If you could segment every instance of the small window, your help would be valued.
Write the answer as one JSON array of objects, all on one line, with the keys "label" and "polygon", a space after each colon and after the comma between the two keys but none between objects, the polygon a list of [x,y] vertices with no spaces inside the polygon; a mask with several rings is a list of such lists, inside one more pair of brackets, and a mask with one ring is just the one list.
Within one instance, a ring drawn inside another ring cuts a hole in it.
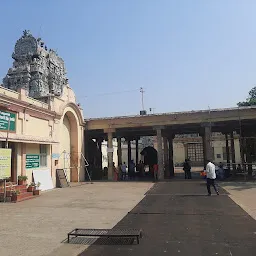
[{"label": "small window", "polygon": [[47,165],[47,145],[42,144],[41,146],[40,144],[40,166],[42,167],[46,167]]},{"label": "small window", "polygon": [[221,158],[221,154],[217,154],[216,156],[218,160],[219,159]]}]

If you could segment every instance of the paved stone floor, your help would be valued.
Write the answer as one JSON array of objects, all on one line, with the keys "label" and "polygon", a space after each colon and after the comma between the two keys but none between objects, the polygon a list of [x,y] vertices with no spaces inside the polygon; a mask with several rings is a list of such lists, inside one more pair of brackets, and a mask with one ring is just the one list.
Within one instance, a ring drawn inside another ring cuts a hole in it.
[{"label": "paved stone floor", "polygon": [[[163,255],[200,256],[220,255],[227,256],[247,256],[256,255],[256,222],[245,211],[249,213],[252,217],[256,218],[256,184],[248,182],[231,182],[221,183],[221,196],[205,197],[206,190],[204,181],[189,180],[178,180],[158,184],[152,187],[152,183],[140,182],[121,182],[117,183],[101,182],[90,184],[76,184],[73,188],[57,189],[42,194],[39,198],[15,204],[0,204],[1,225],[0,230],[0,255],[41,256],[69,256],[86,255],[90,256],[109,255]],[[70,245],[65,242],[67,232],[76,227],[89,228],[110,228],[115,227],[143,228],[144,236],[139,245],[131,245],[132,240],[84,239],[74,239]]]},{"label": "paved stone floor", "polygon": [[101,182],[92,184],[83,184],[71,188],[57,189],[44,193],[38,198],[14,204],[10,203],[0,203],[0,255],[9,256],[75,256],[87,248],[88,245],[62,243],[66,238],[68,232],[77,227],[82,228],[111,228],[125,216],[129,210],[133,208],[139,201],[143,199],[144,195],[152,185],[152,183],[137,183],[133,182],[125,183],[120,183]]},{"label": "paved stone floor", "polygon": [[[226,186],[227,190],[231,195],[222,189],[220,189],[221,195],[208,197],[206,193],[205,181],[172,181],[174,182],[158,183],[152,189],[148,191],[146,197],[125,216],[116,226],[118,228],[137,228],[143,230],[144,236],[139,245],[134,244],[130,241],[99,239],[79,256],[113,256],[120,255],[124,256],[129,255],[169,255],[192,256],[209,256],[213,255],[226,256],[251,256],[256,255],[256,222],[242,208],[232,201],[233,191],[235,185],[230,184]],[[81,242],[74,239],[74,243]],[[83,242],[90,243],[89,239]]]},{"label": "paved stone floor", "polygon": [[256,182],[228,182],[222,184],[222,187],[226,189],[230,194],[230,198],[231,198],[249,214],[256,220]]}]

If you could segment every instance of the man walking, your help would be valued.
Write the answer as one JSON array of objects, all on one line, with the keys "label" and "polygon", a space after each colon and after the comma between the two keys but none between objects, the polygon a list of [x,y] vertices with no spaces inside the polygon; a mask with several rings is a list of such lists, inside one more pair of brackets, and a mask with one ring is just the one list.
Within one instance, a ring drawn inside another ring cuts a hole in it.
[{"label": "man walking", "polygon": [[216,177],[215,166],[210,160],[207,160],[208,164],[207,163],[206,168],[207,184],[208,196],[211,196],[211,187],[212,185],[217,195],[219,195],[219,192],[216,187],[215,182]]}]

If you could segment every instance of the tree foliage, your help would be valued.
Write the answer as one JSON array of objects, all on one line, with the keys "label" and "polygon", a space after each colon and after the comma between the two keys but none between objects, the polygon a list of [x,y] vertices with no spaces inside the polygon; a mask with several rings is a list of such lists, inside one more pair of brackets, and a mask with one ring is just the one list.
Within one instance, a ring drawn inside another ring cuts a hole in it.
[{"label": "tree foliage", "polygon": [[247,101],[241,102],[240,102],[236,105],[241,106],[251,106],[256,105],[256,87],[252,88],[249,92],[249,95],[247,99],[245,100]]}]

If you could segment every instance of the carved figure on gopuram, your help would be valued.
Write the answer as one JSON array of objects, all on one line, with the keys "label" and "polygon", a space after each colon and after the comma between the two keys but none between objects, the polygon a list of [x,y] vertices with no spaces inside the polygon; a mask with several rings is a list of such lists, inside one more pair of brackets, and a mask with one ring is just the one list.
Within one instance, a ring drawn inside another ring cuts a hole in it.
[{"label": "carved figure on gopuram", "polygon": [[41,100],[43,100],[47,97],[52,96],[61,96],[63,91],[63,87],[67,85],[66,71],[63,59],[59,57],[57,53],[53,50],[48,50],[41,38],[36,39],[28,30],[24,30],[21,38],[16,42],[14,51],[12,57],[14,60],[13,67],[9,69],[7,75],[3,80],[3,84],[6,88],[17,91],[20,87],[27,91],[28,96]]}]

